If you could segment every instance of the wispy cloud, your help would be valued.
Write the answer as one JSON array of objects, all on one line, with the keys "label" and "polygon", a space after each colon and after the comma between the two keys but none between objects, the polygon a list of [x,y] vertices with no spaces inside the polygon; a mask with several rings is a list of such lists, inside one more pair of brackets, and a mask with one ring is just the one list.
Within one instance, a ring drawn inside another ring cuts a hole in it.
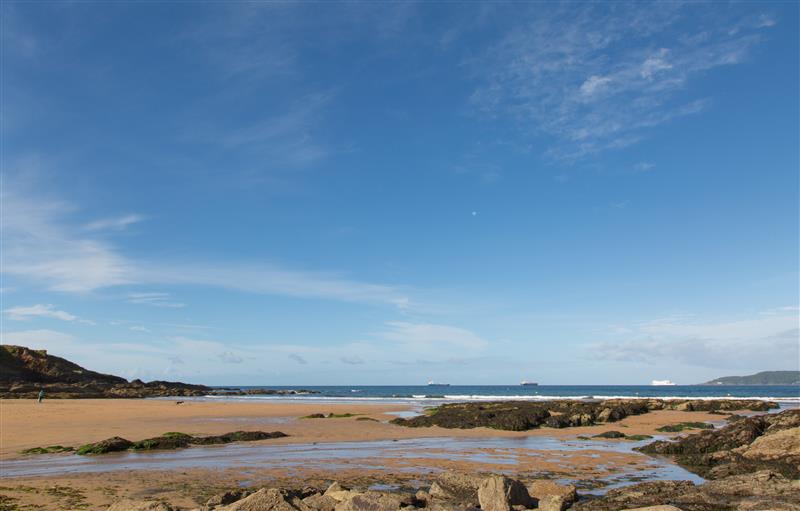
[{"label": "wispy cloud", "polygon": [[55,305],[49,304],[38,304],[30,306],[19,306],[6,309],[3,312],[7,315],[9,319],[17,321],[23,321],[38,318],[50,318],[70,322],[78,322],[86,324],[95,324],[93,321],[82,319],[65,311],[56,309]]},{"label": "wispy cloud", "polygon": [[798,369],[800,358],[800,317],[795,310],[778,310],[750,318],[716,322],[701,322],[691,317],[677,316],[636,323],[616,330],[622,339],[590,344],[587,348],[592,357],[603,360],[653,364],[676,363],[690,366],[753,370],[776,369]]},{"label": "wispy cloud", "polygon": [[375,335],[380,339],[397,343],[419,351],[426,351],[433,348],[440,349],[482,350],[488,346],[489,342],[469,330],[453,326],[425,323],[397,322],[387,322],[386,330]]},{"label": "wispy cloud", "polygon": [[760,32],[771,25],[746,14],[733,18],[702,5],[662,2],[658,3],[636,3],[537,4],[532,15],[471,63],[478,84],[471,101],[479,111],[494,118],[511,117],[530,133],[542,133],[554,137],[555,142],[547,151],[554,158],[574,159],[601,150],[627,146],[640,140],[649,129],[679,117],[698,113],[709,103],[706,98],[687,99],[675,92],[686,89],[693,78],[710,69],[741,63],[760,39]]},{"label": "wispy cloud", "polygon": [[181,308],[186,307],[184,303],[172,301],[170,293],[160,292],[139,292],[127,294],[127,302],[135,304],[141,304],[164,308]]},{"label": "wispy cloud", "polygon": [[[123,285],[199,285],[255,293],[308,298],[317,298],[360,303],[387,304],[400,308],[409,307],[409,297],[398,287],[353,280],[336,273],[287,269],[277,265],[255,264],[240,261],[206,262],[196,261],[160,262],[129,258],[112,244],[92,238],[90,232],[71,226],[64,220],[75,208],[65,201],[43,198],[5,182],[2,198],[4,205],[3,231],[4,259],[3,272],[43,283],[48,289],[61,292],[82,293]],[[182,303],[172,300],[168,294],[161,292],[138,292],[127,295],[127,300],[135,303],[174,308],[183,307]]]},{"label": "wispy cloud", "polygon": [[123,230],[136,223],[143,221],[146,217],[136,214],[128,214],[119,217],[115,217],[96,220],[86,224],[85,229],[91,231],[111,230],[116,231]]}]

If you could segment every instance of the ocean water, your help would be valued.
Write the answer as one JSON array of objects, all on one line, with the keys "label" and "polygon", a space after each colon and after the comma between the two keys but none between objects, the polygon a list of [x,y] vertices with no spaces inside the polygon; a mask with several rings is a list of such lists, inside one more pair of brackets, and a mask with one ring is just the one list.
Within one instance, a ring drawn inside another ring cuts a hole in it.
[{"label": "ocean water", "polygon": [[533,386],[511,385],[466,385],[374,386],[301,386],[233,386],[225,388],[303,390],[316,391],[308,394],[278,396],[262,395],[227,397],[215,397],[211,399],[282,400],[344,402],[375,401],[406,403],[428,403],[462,401],[503,400],[542,400],[562,398],[570,399],[647,398],[743,399],[750,398],[774,400],[782,403],[800,405],[800,386],[794,385],[784,386],[680,385],[673,386],[593,385],[545,385]]}]

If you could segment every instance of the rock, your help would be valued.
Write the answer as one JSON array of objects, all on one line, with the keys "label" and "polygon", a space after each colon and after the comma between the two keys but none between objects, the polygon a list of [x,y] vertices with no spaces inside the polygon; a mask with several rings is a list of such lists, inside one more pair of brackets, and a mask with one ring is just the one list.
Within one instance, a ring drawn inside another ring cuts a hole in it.
[{"label": "rock", "polygon": [[613,431],[607,431],[593,436],[593,438],[603,438],[612,439],[625,438],[626,436],[625,434],[618,431],[611,430]]},{"label": "rock", "polygon": [[716,479],[768,469],[776,471],[790,478],[800,477],[800,454],[798,450],[799,444],[797,431],[800,431],[800,409],[782,411],[777,414],[769,414],[745,418],[719,429],[704,431],[671,441],[657,441],[637,449],[648,454],[675,456],[676,461],[684,467],[709,479]]},{"label": "rock", "polygon": [[658,505],[656,506],[651,506],[636,508],[628,509],[622,511],[680,511],[682,510],[674,506],[666,505]]},{"label": "rock", "polygon": [[224,492],[213,496],[208,499],[204,507],[205,510],[211,510],[215,508],[233,503],[243,498],[253,492],[247,490],[241,489],[239,490],[233,490]]},{"label": "rock", "polygon": [[604,496],[580,501],[573,505],[570,511],[616,511],[648,506],[655,506],[673,503],[676,496],[685,494],[696,489],[691,481],[652,481],[609,490]]},{"label": "rock", "polygon": [[483,480],[481,477],[454,471],[447,471],[438,475],[436,480],[429,489],[429,493],[432,498],[441,500],[454,501],[470,505],[478,505],[478,490]]},{"label": "rock", "polygon": [[562,497],[567,505],[571,504],[577,499],[577,491],[575,486],[570,484],[564,485],[560,485],[549,480],[537,480],[527,484],[527,489],[530,496],[541,501],[544,497],[551,496],[555,496]]},{"label": "rock", "polygon": [[335,507],[335,511],[396,511],[405,506],[409,506],[413,504],[413,497],[399,494],[380,492],[368,491],[363,493],[358,493],[354,492],[350,497],[338,503]]},{"label": "rock", "polygon": [[217,508],[218,511],[308,511],[308,507],[304,505],[297,507],[296,503],[301,501],[291,499],[286,493],[277,489],[267,489],[263,488],[244,498],[224,507]]},{"label": "rock", "polygon": [[546,495],[541,498],[538,501],[537,509],[544,511],[563,511],[567,509],[568,505],[566,501],[563,496],[555,495]]},{"label": "rock", "polygon": [[109,507],[107,511],[173,511],[173,508],[163,502],[153,501],[137,500],[125,499],[116,502]]},{"label": "rock", "polygon": [[800,427],[790,428],[771,434],[766,434],[756,439],[740,453],[744,457],[749,459],[770,460],[775,460],[791,456],[800,456]]},{"label": "rock", "polygon": [[337,482],[333,482],[327,489],[324,493],[324,496],[328,496],[334,499],[338,502],[345,500],[350,497],[352,492]]},{"label": "rock", "polygon": [[76,454],[85,455],[104,454],[110,452],[117,452],[126,450],[132,447],[133,443],[121,437],[112,437],[101,441],[81,446],[76,450]]},{"label": "rock", "polygon": [[319,511],[333,511],[339,502],[339,501],[330,495],[317,493],[302,499],[305,504],[312,509]]},{"label": "rock", "polygon": [[525,486],[518,481],[502,476],[488,476],[481,484],[478,490],[478,499],[480,507],[483,511],[512,511],[512,506],[517,505],[521,505],[527,508],[531,508],[535,505],[535,501],[531,498]]}]

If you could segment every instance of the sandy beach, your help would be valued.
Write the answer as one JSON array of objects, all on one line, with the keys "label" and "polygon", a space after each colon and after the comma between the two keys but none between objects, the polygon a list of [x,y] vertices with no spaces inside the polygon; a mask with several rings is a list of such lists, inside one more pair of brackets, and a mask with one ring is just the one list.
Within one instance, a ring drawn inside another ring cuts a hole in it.
[{"label": "sandy beach", "polygon": [[[275,443],[343,442],[428,437],[522,437],[536,435],[560,437],[588,436],[612,429],[623,428],[627,434],[659,434],[655,429],[666,424],[688,421],[718,421],[721,416],[700,412],[659,411],[637,416],[631,416],[615,424],[563,429],[541,429],[519,432],[480,428],[473,429],[405,428],[386,423],[394,412],[406,412],[412,409],[408,406],[391,404],[329,404],[282,402],[186,401],[180,405],[170,400],[112,399],[82,400],[46,400],[42,405],[29,400],[0,400],[0,459],[20,457],[20,451],[31,447],[54,445],[76,446],[115,436],[136,440],[159,435],[169,431],[177,431],[198,435],[217,434],[237,430],[283,431],[290,437],[268,441]],[[354,418],[300,419],[314,413],[355,414]],[[357,420],[362,417],[372,418],[381,422]]]},{"label": "sandy beach", "polygon": [[[139,498],[157,496],[191,507],[217,490],[244,485],[296,485],[299,479],[310,485],[325,485],[334,479],[365,487],[376,482],[414,485],[429,475],[447,469],[491,473],[535,474],[589,480],[654,468],[653,460],[640,454],[588,448],[579,452],[522,445],[518,447],[484,445],[480,440],[554,438],[569,439],[619,428],[629,434],[659,434],[654,430],[662,425],[686,421],[718,420],[720,416],[696,412],[660,411],[627,418],[613,425],[517,432],[486,429],[407,428],[387,423],[399,412],[409,412],[409,406],[389,404],[328,404],[285,402],[187,401],[180,405],[170,400],[47,400],[40,405],[28,400],[3,400],[0,404],[0,443],[6,471],[21,460],[36,460],[36,456],[21,456],[22,449],[52,445],[77,446],[115,436],[136,440],[175,430],[198,435],[218,434],[236,430],[284,431],[289,437],[243,444],[231,452],[219,447],[192,447],[191,452],[206,449],[212,460],[202,465],[160,470],[157,463],[139,471],[120,470],[113,462],[119,455],[93,458],[100,471],[76,474],[70,472],[13,478],[4,474],[2,486],[4,493],[23,502],[49,509],[84,508],[101,509],[120,496]],[[346,418],[302,419],[313,413],[356,414]],[[255,463],[247,455],[261,456],[260,447],[269,449],[260,462]],[[477,441],[469,444],[450,444],[458,439]],[[297,449],[305,450],[298,461],[287,456],[297,456]],[[69,460],[71,455],[57,455],[54,459]],[[181,458],[181,451],[164,454]],[[321,452],[315,450],[320,444],[329,446]],[[336,453],[353,445],[352,451]]]}]

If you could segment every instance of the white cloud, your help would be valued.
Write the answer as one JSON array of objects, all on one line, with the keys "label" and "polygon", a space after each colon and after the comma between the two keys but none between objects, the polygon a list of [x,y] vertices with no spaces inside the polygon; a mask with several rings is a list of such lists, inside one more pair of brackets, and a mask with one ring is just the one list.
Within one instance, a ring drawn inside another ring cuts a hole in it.
[{"label": "white cloud", "polygon": [[151,330],[143,326],[139,325],[135,325],[128,328],[132,331],[146,333],[151,333]]},{"label": "white cloud", "polygon": [[119,217],[115,217],[97,220],[91,222],[86,225],[85,229],[90,231],[111,230],[117,231],[126,229],[128,227],[145,219],[143,216],[136,214],[130,214]]},{"label": "white cloud", "polygon": [[709,70],[742,62],[760,39],[760,32],[771,25],[766,21],[756,23],[734,9],[723,14],[707,6],[674,2],[642,4],[633,3],[609,5],[595,3],[538,5],[528,18],[521,13],[517,25],[480,55],[468,61],[477,84],[471,103],[481,112],[492,119],[507,122],[509,118],[518,122],[517,130],[527,134],[542,133],[555,139],[547,153],[556,158],[573,159],[598,151],[629,146],[644,137],[648,129],[679,117],[698,113],[708,102],[706,98],[682,99],[687,95],[676,92],[686,90],[694,78]]},{"label": "white cloud", "polygon": [[457,327],[445,325],[422,323],[398,322],[387,322],[386,330],[377,334],[378,338],[398,343],[407,347],[420,350],[427,350],[434,348],[473,350],[482,350],[488,346],[489,342],[470,331]]},{"label": "white cloud", "polygon": [[17,321],[23,321],[35,318],[50,318],[70,322],[78,322],[86,324],[95,324],[93,321],[82,319],[65,311],[56,309],[54,305],[50,304],[38,304],[30,306],[19,306],[6,309],[3,312],[7,315],[9,319]]},{"label": "white cloud", "polygon": [[139,292],[128,294],[127,301],[134,304],[142,304],[164,308],[181,308],[186,307],[184,303],[173,301],[169,293],[161,292]]},{"label": "white cloud", "polygon": [[70,334],[46,329],[5,332],[1,332],[2,344],[11,344],[20,345],[36,349],[48,349],[65,345],[74,341],[74,337]]},{"label": "white cloud", "polygon": [[797,369],[800,362],[800,318],[796,311],[779,309],[768,314],[760,314],[755,317],[725,321],[712,321],[700,322],[691,317],[676,316],[635,323],[626,328],[618,328],[619,339],[596,343],[586,346],[591,356],[600,359],[652,364],[676,363],[691,366],[727,369],[745,369],[753,371],[772,369]]},{"label": "white cloud", "polygon": [[[4,214],[3,221],[4,273],[36,281],[55,291],[75,293],[85,293],[100,289],[124,285],[198,285],[254,293],[310,298],[317,298],[360,303],[387,304],[400,308],[409,307],[409,298],[397,287],[354,280],[333,273],[293,270],[265,264],[250,264],[237,261],[211,262],[185,261],[174,263],[155,262],[127,257],[113,245],[90,238],[91,232],[73,228],[64,219],[74,208],[68,203],[35,195],[16,183],[6,182],[2,194]],[[183,304],[169,299],[169,294],[158,292],[138,292],[127,296],[130,302],[165,307],[180,308]]]}]

